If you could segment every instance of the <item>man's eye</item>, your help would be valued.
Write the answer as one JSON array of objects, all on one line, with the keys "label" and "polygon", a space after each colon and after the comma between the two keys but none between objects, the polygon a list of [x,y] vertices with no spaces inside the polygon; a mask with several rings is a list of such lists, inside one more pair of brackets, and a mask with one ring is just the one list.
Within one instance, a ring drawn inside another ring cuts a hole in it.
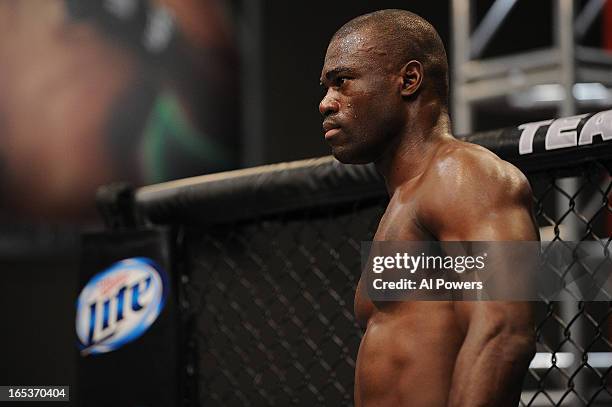
[{"label": "man's eye", "polygon": [[346,77],[338,77],[336,80],[336,84],[337,86],[341,86],[345,84],[350,78]]}]

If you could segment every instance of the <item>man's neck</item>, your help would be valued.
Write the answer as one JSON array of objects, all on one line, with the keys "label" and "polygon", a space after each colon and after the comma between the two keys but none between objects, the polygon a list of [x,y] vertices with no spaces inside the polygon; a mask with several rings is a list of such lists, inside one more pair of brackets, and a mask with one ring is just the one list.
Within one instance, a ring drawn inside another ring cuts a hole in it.
[{"label": "man's neck", "polygon": [[375,163],[378,170],[384,178],[389,196],[393,196],[397,188],[415,179],[425,171],[429,162],[440,143],[451,138],[450,121],[447,111],[436,105],[427,105],[417,109],[418,113],[408,114],[407,126],[403,129],[401,133],[383,154],[382,158]]}]

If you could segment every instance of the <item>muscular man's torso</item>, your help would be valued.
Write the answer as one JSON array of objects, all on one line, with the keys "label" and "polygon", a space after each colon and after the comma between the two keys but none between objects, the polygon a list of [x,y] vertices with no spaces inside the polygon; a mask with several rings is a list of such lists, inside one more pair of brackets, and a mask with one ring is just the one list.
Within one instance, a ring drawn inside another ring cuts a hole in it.
[{"label": "muscular man's torso", "polygon": [[[448,398],[455,361],[464,337],[465,328],[454,308],[453,303],[448,301],[406,302],[373,302],[368,299],[366,289],[360,280],[355,297],[355,314],[360,323],[367,327],[359,349],[356,369],[355,406],[399,406],[426,407],[445,406]],[[379,224],[374,240],[381,241],[421,241],[436,239],[418,223],[419,206],[423,204],[423,190],[429,187],[425,174],[412,180],[394,194]]]}]

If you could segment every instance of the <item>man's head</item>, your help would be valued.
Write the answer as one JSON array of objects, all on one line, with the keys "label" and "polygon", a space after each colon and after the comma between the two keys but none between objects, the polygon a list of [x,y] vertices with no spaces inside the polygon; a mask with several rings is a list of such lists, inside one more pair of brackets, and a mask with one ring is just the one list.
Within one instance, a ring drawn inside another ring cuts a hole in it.
[{"label": "man's head", "polygon": [[324,129],[328,143],[332,146],[333,155],[341,161],[348,163],[363,163],[375,161],[380,158],[387,146],[406,129],[409,109],[415,109],[419,104],[414,102],[436,103],[446,110],[448,97],[447,58],[442,42],[434,28],[421,17],[404,10],[382,10],[355,18],[343,26],[333,36],[328,47],[321,77],[322,84],[328,89],[318,108],[324,117]]}]

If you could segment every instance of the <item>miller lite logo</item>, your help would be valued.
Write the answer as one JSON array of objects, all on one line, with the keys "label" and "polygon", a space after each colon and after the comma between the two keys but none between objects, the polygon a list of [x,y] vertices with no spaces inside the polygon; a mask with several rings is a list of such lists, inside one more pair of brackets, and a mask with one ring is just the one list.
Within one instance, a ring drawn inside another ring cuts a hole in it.
[{"label": "miller lite logo", "polygon": [[163,308],[167,294],[167,277],[161,268],[152,260],[144,257],[137,257],[120,261],[92,277],[80,293],[77,303],[76,330],[82,355],[105,353],[112,351],[140,337],[155,321]]}]

